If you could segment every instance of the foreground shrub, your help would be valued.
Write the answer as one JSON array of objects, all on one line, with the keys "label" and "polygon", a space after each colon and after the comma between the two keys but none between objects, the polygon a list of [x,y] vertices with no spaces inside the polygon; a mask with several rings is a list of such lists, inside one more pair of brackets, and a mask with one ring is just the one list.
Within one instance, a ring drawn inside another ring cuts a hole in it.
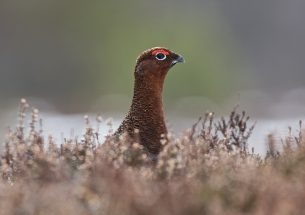
[{"label": "foreground shrub", "polygon": [[89,118],[85,117],[86,131],[82,139],[68,138],[61,144],[55,143],[52,137],[44,137],[38,109],[32,109],[29,128],[24,127],[25,115],[29,107],[26,101],[21,100],[17,129],[9,129],[1,156],[0,207],[1,214],[138,214],[301,214],[304,209],[305,186],[305,144],[302,131],[302,125],[300,121],[300,132],[296,138],[290,133],[283,142],[283,149],[280,153],[273,137],[269,137],[268,145],[269,149],[266,157],[261,157],[248,149],[247,142],[255,126],[250,126],[245,112],[237,113],[235,108],[227,119],[214,120],[214,113],[208,113],[178,138],[170,134],[157,160],[149,159],[141,145],[123,135],[119,139],[109,136],[105,141],[101,141],[98,128],[102,118],[97,117],[97,127],[93,129]]}]

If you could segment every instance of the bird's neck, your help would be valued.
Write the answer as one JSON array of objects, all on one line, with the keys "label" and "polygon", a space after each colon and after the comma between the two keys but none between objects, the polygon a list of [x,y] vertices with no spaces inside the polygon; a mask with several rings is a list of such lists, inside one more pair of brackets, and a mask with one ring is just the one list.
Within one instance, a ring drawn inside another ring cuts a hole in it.
[{"label": "bird's neck", "polygon": [[139,77],[135,79],[134,92],[132,103],[130,110],[131,115],[139,117],[140,126],[144,126],[150,123],[155,124],[159,124],[164,130],[165,128],[164,113],[163,108],[162,95],[164,79],[151,79],[147,77]]},{"label": "bird's neck", "polygon": [[146,79],[142,78],[138,78],[135,80],[134,91],[132,106],[132,108],[136,109],[138,112],[142,112],[147,114],[151,113],[155,114],[157,113],[162,115],[163,118],[163,108],[162,95],[164,79],[152,80],[146,77]]}]

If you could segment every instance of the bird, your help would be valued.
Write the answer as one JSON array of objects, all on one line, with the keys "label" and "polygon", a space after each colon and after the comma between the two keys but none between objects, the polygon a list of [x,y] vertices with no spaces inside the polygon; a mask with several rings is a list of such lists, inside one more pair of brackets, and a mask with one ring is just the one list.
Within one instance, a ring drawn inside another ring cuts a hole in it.
[{"label": "bird", "polygon": [[122,135],[123,133],[127,133],[129,137],[133,138],[137,137],[139,142],[149,155],[156,156],[160,153],[162,146],[161,140],[163,139],[167,142],[167,129],[164,117],[163,103],[162,99],[163,85],[168,72],[175,64],[185,62],[183,56],[175,53],[164,47],[155,47],[147,50],[138,56],[134,71],[134,88],[132,102],[129,110],[124,119],[114,134],[116,136]]}]

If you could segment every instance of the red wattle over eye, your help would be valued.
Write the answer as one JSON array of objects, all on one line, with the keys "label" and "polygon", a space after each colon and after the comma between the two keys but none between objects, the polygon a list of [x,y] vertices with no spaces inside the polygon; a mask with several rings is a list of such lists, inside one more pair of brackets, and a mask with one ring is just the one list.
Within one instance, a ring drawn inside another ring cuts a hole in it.
[{"label": "red wattle over eye", "polygon": [[165,50],[161,49],[157,50],[154,50],[152,53],[152,55],[156,55],[157,53],[161,53],[165,55],[169,55],[169,52]]}]

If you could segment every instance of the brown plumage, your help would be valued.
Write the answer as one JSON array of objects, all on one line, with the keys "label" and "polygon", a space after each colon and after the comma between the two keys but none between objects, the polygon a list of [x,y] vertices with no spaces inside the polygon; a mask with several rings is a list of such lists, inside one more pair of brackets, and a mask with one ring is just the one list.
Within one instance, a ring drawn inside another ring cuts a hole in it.
[{"label": "brown plumage", "polygon": [[167,73],[171,67],[180,62],[184,62],[183,57],[168,50],[167,48],[156,47],[145,51],[137,58],[134,75],[135,79],[134,86],[134,93],[130,110],[114,135],[119,135],[125,132],[127,132],[131,138],[135,137],[135,131],[138,130],[138,136],[140,144],[143,145],[150,154],[157,155],[160,151],[162,145],[161,142],[162,134],[165,138],[167,134],[167,130],[164,117],[162,98],[163,84]]}]

